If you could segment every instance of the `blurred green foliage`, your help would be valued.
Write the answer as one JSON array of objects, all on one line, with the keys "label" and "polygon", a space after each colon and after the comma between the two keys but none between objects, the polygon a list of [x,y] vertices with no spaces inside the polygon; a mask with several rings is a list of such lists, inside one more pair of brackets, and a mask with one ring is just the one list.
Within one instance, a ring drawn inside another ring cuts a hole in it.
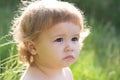
[{"label": "blurred green foliage", "polygon": [[0,3],[0,8],[6,8],[4,7],[11,8],[15,8],[17,6],[15,5],[19,5],[17,4],[21,1],[19,0],[1,0]]}]

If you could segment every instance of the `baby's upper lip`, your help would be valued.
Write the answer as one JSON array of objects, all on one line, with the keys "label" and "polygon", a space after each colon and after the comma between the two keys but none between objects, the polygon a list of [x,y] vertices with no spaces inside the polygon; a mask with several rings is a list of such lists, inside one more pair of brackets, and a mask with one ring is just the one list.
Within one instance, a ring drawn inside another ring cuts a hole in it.
[{"label": "baby's upper lip", "polygon": [[72,55],[67,55],[67,56],[62,59],[72,59],[76,58]]}]

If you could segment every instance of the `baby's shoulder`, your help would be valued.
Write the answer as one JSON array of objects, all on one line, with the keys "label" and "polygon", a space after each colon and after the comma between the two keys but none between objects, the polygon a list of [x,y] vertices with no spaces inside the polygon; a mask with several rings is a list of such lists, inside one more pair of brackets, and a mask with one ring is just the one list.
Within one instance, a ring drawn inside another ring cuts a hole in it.
[{"label": "baby's shoulder", "polygon": [[40,77],[36,76],[35,76],[31,74],[32,75],[28,74],[25,74],[24,76],[23,74],[20,80],[43,80],[42,77],[38,76]]},{"label": "baby's shoulder", "polygon": [[73,77],[71,69],[67,67],[68,68],[64,68],[64,72],[66,76],[68,79],[69,80],[73,80]]},{"label": "baby's shoulder", "polygon": [[20,80],[32,80],[30,75],[29,75],[28,71],[25,71],[21,77]]},{"label": "baby's shoulder", "polygon": [[40,79],[41,77],[37,75],[33,72],[29,71],[31,70],[26,70],[21,77],[20,80],[42,80],[44,79]]}]

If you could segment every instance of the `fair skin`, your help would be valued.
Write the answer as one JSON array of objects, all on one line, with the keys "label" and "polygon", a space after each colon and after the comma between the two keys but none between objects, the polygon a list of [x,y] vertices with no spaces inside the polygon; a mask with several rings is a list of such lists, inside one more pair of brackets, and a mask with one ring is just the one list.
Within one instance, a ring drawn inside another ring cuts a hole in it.
[{"label": "fair skin", "polygon": [[20,80],[73,80],[72,74],[69,68],[66,67],[70,66],[70,65],[75,62],[79,55],[80,51],[80,45],[79,41],[80,33],[80,27],[70,22],[63,22],[54,26],[49,29],[42,32],[39,37],[37,41],[33,46],[34,46],[33,50],[37,53],[34,60],[35,60],[35,66],[30,66],[26,72],[23,76],[23,79]]}]

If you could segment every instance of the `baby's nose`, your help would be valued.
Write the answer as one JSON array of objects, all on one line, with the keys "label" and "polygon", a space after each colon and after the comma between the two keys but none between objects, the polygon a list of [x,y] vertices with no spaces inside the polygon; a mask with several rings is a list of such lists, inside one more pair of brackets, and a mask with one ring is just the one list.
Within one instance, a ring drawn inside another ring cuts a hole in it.
[{"label": "baby's nose", "polygon": [[66,52],[70,52],[74,51],[74,47],[73,47],[72,43],[67,43],[64,50]]}]

